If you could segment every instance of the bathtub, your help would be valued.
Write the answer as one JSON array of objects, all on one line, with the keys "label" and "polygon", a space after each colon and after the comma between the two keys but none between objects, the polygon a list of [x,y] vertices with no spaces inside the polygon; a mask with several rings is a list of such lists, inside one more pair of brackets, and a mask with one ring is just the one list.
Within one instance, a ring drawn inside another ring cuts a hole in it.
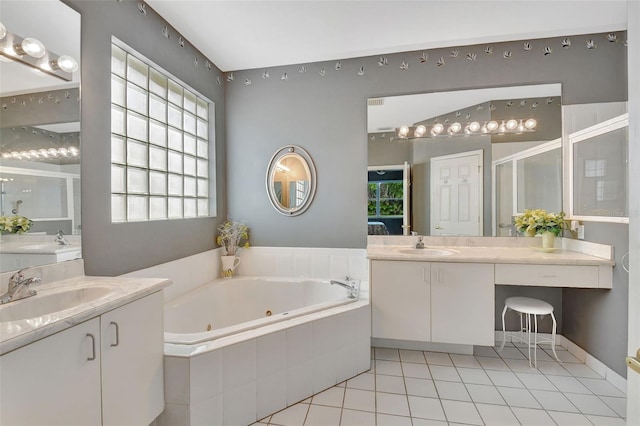
[{"label": "bathtub", "polygon": [[[349,297],[346,289],[337,285],[331,285],[328,280],[258,277],[241,277],[237,278],[215,280],[177,298],[165,305],[165,343],[194,345],[251,330],[271,324],[357,301]],[[350,284],[359,286],[359,281],[350,281]]]},{"label": "bathtub", "polygon": [[344,287],[329,284],[328,280],[239,276],[231,279],[217,279],[165,303],[165,410],[158,419],[158,425],[247,425],[369,369],[370,365],[370,308],[367,282],[361,282],[359,297],[352,299]]}]

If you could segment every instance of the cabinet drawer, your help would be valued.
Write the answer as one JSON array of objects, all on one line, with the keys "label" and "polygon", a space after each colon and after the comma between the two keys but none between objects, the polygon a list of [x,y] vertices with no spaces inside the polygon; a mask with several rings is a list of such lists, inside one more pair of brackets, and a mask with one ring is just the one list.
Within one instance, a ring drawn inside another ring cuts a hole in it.
[{"label": "cabinet drawer", "polygon": [[495,264],[495,283],[507,285],[524,285],[558,287],[568,287],[599,288],[599,266],[537,265],[513,264]]}]

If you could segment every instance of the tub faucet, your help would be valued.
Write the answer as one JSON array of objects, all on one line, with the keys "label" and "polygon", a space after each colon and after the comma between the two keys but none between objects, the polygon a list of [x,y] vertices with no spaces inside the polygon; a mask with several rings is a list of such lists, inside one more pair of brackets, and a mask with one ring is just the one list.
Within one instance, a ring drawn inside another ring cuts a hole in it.
[{"label": "tub faucet", "polygon": [[337,280],[330,280],[330,284],[334,285],[338,285],[343,287],[348,290],[348,298],[353,299],[357,298],[358,290],[358,285],[357,281],[353,281],[347,276],[344,282]]},{"label": "tub faucet", "polygon": [[56,237],[54,240],[56,242],[60,245],[69,245],[70,243],[66,239],[62,230],[57,230]]},{"label": "tub faucet", "polygon": [[28,287],[32,284],[41,282],[41,278],[37,277],[25,278],[24,273],[28,267],[17,272],[10,277],[8,286],[8,290],[4,295],[0,296],[0,304],[3,304],[22,299],[36,295],[38,292]]}]

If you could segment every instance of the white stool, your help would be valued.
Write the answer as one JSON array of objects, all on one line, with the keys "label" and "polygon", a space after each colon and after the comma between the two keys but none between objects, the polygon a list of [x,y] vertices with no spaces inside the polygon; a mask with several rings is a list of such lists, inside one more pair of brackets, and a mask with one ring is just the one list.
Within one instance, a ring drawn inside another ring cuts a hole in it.
[{"label": "white stool", "polygon": [[[557,325],[555,317],[553,313],[554,309],[552,305],[539,299],[524,297],[510,297],[505,300],[505,306],[502,315],[503,340],[499,351],[502,351],[506,342],[507,333],[505,329],[505,315],[508,309],[518,312],[520,319],[520,331],[516,333],[510,332],[509,334],[512,338],[527,344],[529,363],[532,368],[536,368],[537,364],[537,345],[543,343],[550,343],[554,355],[557,361],[560,361],[556,353],[555,348],[556,329]],[[551,338],[542,338],[538,339],[537,330],[537,316],[551,315],[553,325]],[[532,325],[531,315],[533,315],[533,342],[531,341]],[[533,364],[532,366],[531,350],[533,347]],[[526,338],[522,337],[526,332]],[[523,322],[523,314],[525,317]]]}]

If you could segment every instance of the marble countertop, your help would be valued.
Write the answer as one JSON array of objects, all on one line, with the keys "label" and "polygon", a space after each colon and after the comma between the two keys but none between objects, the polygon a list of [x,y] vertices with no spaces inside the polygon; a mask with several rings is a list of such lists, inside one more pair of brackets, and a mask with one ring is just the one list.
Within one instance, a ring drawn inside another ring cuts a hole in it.
[{"label": "marble countertop", "polygon": [[37,298],[81,288],[102,287],[108,290],[107,294],[90,302],[84,303],[71,308],[53,313],[32,318],[13,321],[0,321],[0,355],[1,355],[95,317],[138,299],[158,291],[169,285],[171,281],[166,279],[152,278],[93,277],[88,276],[80,276],[43,285],[37,285],[33,287],[38,293],[36,296],[0,305],[0,318],[3,310],[19,304],[26,304],[34,302]]},{"label": "marble countertop", "polygon": [[445,246],[425,245],[426,248],[451,250],[454,254],[446,255],[430,255],[421,253],[417,250],[413,253],[406,253],[402,251],[411,250],[416,246],[402,245],[369,245],[367,249],[367,257],[372,260],[394,260],[440,262],[454,262],[526,264],[559,265],[607,265],[612,266],[616,263],[610,259],[560,248],[555,249],[551,252],[545,252],[539,247],[492,247],[472,246]]},{"label": "marble countertop", "polygon": [[0,246],[0,253],[39,254],[55,254],[73,251],[81,251],[81,244],[72,243],[72,244],[63,245],[53,242],[24,242],[18,241],[4,242],[4,240]]}]

